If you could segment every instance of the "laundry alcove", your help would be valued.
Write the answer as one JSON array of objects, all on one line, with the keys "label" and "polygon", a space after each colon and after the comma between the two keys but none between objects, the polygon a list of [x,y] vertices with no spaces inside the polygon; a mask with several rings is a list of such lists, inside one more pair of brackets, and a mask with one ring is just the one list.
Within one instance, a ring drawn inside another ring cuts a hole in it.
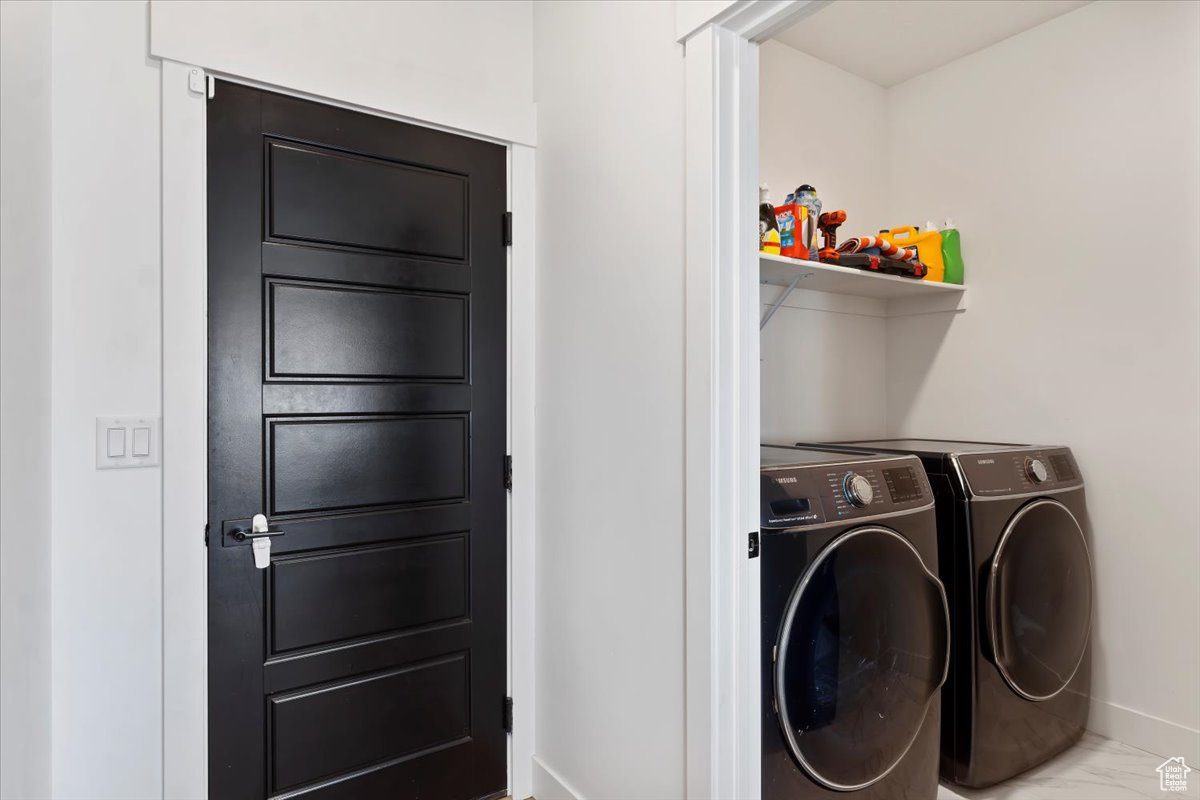
[{"label": "laundry alcove", "polygon": [[[1188,13],[1181,3],[875,3],[833,2],[774,32],[758,49],[758,179],[776,205],[801,184],[814,185],[826,211],[847,211],[838,239],[952,219],[961,235],[966,277],[962,287],[886,284],[908,280],[855,275],[759,254],[759,434],[763,443],[914,437],[1063,444],[1072,447],[1086,477],[1095,543],[1095,679],[1089,727],[1104,736],[1154,752],[1196,746],[1172,700],[1186,683],[1196,703],[1190,665],[1159,663],[1150,682],[1129,641],[1151,649],[1170,646],[1169,626],[1156,622],[1173,597],[1196,592],[1181,574],[1161,580],[1146,559],[1190,543],[1178,530],[1195,527],[1180,507],[1160,495],[1139,465],[1154,463],[1156,472],[1196,475],[1194,460],[1172,443],[1196,430],[1188,392],[1177,391],[1178,363],[1196,361],[1196,344],[1183,336],[1182,323],[1196,314],[1197,282],[1186,231],[1193,229],[1198,200],[1187,182],[1196,169],[1194,113],[1181,125],[1176,102],[1200,89],[1186,58]],[[1136,208],[1155,208],[1144,236],[1131,223]],[[1138,491],[1161,500],[1145,504],[1120,499]]]}]

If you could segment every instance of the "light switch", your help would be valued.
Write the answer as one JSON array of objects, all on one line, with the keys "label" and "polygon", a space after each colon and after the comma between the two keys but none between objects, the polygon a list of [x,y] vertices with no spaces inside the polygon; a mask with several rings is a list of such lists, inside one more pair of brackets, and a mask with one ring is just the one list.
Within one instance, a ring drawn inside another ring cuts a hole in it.
[{"label": "light switch", "polygon": [[134,468],[155,466],[159,465],[159,440],[160,422],[158,417],[142,416],[124,416],[120,417],[96,417],[96,464],[98,469]]},{"label": "light switch", "polygon": [[147,427],[135,427],[133,430],[133,436],[132,455],[135,457],[147,457],[151,454],[150,435],[150,429]]},{"label": "light switch", "polygon": [[106,454],[108,458],[120,458],[125,456],[126,434],[126,428],[121,428],[111,427],[107,429],[107,452]]}]

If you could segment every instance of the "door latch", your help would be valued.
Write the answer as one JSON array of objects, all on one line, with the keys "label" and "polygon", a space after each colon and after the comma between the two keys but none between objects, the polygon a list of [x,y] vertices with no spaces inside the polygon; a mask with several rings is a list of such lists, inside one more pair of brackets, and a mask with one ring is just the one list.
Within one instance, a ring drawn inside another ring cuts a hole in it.
[{"label": "door latch", "polygon": [[265,569],[270,564],[271,537],[284,535],[284,531],[280,528],[270,526],[265,515],[260,513],[253,516],[250,531],[240,528],[231,532],[232,538],[240,542],[251,540],[252,550],[256,568]]}]

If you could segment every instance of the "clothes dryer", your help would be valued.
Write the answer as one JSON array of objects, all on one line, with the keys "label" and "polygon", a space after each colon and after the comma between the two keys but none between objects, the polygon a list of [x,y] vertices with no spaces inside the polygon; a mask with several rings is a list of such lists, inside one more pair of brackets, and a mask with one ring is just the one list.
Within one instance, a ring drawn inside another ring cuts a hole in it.
[{"label": "clothes dryer", "polygon": [[938,572],[933,493],[919,460],[910,456],[881,455],[861,456],[779,447],[761,448],[761,521],[759,551],[761,560],[762,800],[895,800],[936,797],[941,689],[949,664],[949,610]]},{"label": "clothes dryer", "polygon": [[916,439],[890,439],[812,445],[843,450],[913,454],[921,459],[937,500],[940,575],[949,595],[952,626],[952,665],[943,694],[941,775],[945,779],[968,787],[985,787],[1022,773],[1072,746],[1082,735],[1087,725],[1090,697],[1093,572],[1083,476],[1069,447]]}]

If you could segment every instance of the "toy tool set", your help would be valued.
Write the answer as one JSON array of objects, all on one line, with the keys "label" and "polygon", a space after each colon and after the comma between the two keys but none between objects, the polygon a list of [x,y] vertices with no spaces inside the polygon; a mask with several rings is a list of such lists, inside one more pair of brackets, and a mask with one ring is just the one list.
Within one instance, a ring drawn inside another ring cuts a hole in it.
[{"label": "toy tool set", "polygon": [[[875,235],[851,237],[838,245],[837,230],[847,222],[847,212],[840,209],[824,213],[814,187],[804,183],[788,196],[782,205],[772,206],[765,186],[760,187],[760,252],[930,281],[962,284],[964,270],[959,233],[952,220],[947,219],[941,227],[928,221],[923,230],[915,225],[881,230]],[[818,247],[818,232],[825,241]]]}]

